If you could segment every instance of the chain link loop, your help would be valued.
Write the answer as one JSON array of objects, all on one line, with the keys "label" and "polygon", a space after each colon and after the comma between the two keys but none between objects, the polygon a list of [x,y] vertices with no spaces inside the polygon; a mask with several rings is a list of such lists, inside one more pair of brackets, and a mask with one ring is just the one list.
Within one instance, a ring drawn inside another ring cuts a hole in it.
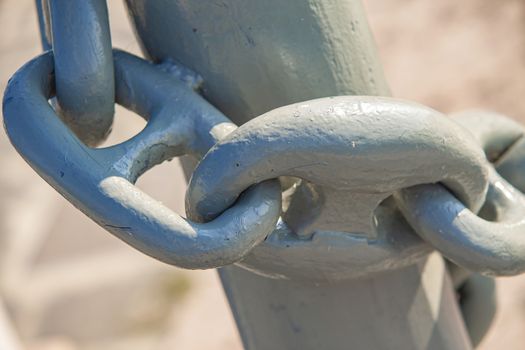
[{"label": "chain link loop", "polygon": [[397,190],[423,183],[444,183],[475,210],[479,209],[484,200],[487,186],[487,173],[483,153],[468,133],[450,119],[431,109],[413,103],[387,98],[341,96],[308,101],[279,108],[249,121],[220,141],[208,152],[193,173],[187,193],[186,204],[189,217],[195,220],[209,220],[233,203],[239,194],[254,183],[281,176],[294,176],[303,180],[285,200],[290,205],[283,213],[283,222],[278,230],[256,248],[241,264],[262,274],[285,276],[291,278],[310,278],[335,280],[362,277],[373,273],[409,265],[430,251],[415,235],[389,198]]},{"label": "chain link loop", "polygon": [[[524,191],[525,145],[523,127],[499,115],[476,112],[463,114],[456,119],[464,129],[435,111],[419,105],[392,99],[365,97],[337,97],[308,101],[276,109],[238,128],[191,89],[202,81],[185,68],[166,61],[159,67],[124,52],[112,51],[105,0],[91,0],[80,3],[56,0],[48,4],[53,51],[38,57],[21,68],[9,83],[4,100],[4,123],[11,141],[33,168],[64,196],[103,227],[136,248],[160,260],[185,268],[209,268],[235,263],[262,274],[284,278],[339,280],[359,277],[412,264],[435,248],[463,268],[490,274],[515,274],[525,271],[525,198],[513,185]],[[171,211],[133,186],[138,177],[157,163],[185,154],[203,158],[192,177],[186,199],[189,222]],[[115,100],[148,120],[147,127],[132,139],[111,147],[100,149],[89,148],[105,138],[111,127]],[[302,179],[285,192],[283,213],[278,176],[292,176]],[[55,109],[67,125],[63,125],[47,102],[55,90],[58,102]],[[483,153],[509,183],[498,174],[484,157]]]},{"label": "chain link loop", "polygon": [[5,93],[3,108],[5,128],[14,146],[40,175],[67,199],[104,228],[137,249],[164,262],[187,268],[211,268],[233,263],[241,259],[273,230],[280,212],[281,202],[280,187],[277,181],[268,181],[252,187],[236,204],[214,220],[204,224],[194,223],[179,216],[132,185],[140,175],[158,163],[176,156],[186,154],[201,156],[219,139],[236,127],[231,122],[201,97],[184,82],[139,58],[125,53],[114,51],[117,102],[149,120],[146,128],[131,139],[115,146],[99,149],[88,148],[61,122],[47,101],[52,95],[53,68],[54,64],[52,52],[47,52],[24,65],[11,79]]},{"label": "chain link loop", "polygon": [[[424,185],[403,190],[396,195],[401,211],[419,235],[428,241],[446,257],[466,269],[490,275],[513,275],[525,272],[525,196],[499,175],[487,161],[487,167],[490,171],[489,189],[485,203],[479,216],[472,212],[442,186],[436,185]],[[521,138],[523,130],[517,123],[494,113],[478,112],[469,112],[457,116],[456,120],[473,133],[488,159],[498,164],[501,159],[512,159],[522,164],[524,159],[518,152],[515,156],[514,144]]]},{"label": "chain link loop", "polygon": [[[40,22],[45,24],[45,14],[47,10],[49,16],[47,26],[41,24],[44,48],[50,45],[54,54],[56,101],[54,105],[59,115],[83,142],[91,146],[97,145],[106,138],[111,129],[114,113],[115,88],[112,49],[106,0],[71,1],[67,0],[53,0],[39,3]],[[50,38],[45,37],[45,31],[50,31]],[[46,43],[49,38],[51,43]]]}]

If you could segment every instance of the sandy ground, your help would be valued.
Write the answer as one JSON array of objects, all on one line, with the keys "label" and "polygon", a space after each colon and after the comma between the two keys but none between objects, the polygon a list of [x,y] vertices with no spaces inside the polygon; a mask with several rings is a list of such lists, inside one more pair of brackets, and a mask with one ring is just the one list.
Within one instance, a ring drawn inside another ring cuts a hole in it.
[{"label": "sandy ground", "polygon": [[[27,349],[240,349],[241,345],[218,279],[213,271],[187,272],[165,266],[134,251],[109,235],[69,205],[34,173],[13,150],[4,134],[0,132],[1,165],[0,184],[0,289],[13,325]],[[476,107],[495,110],[525,122],[525,100],[521,95],[524,90],[525,62],[525,4],[519,0],[489,1],[465,0],[460,3],[452,0],[395,0],[391,1],[367,0],[368,13],[389,82],[394,96],[419,101],[446,113]],[[2,30],[0,41],[0,92],[4,89],[9,77],[20,65],[40,52],[33,0],[0,0],[0,23]],[[525,277],[498,279],[498,316],[480,349],[525,349]],[[177,160],[164,164],[147,173],[139,182],[140,187],[178,212],[183,213],[184,182]],[[139,53],[120,1],[109,1],[114,46],[133,52]],[[119,108],[114,133],[105,145],[125,140],[143,127],[143,120]]]}]

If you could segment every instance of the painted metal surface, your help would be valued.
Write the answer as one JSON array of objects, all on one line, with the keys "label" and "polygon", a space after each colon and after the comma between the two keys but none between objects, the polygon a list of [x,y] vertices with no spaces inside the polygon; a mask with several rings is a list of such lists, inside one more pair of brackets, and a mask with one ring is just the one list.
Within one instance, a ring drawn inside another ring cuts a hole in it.
[{"label": "painted metal surface", "polygon": [[204,77],[203,96],[238,125],[274,108],[314,98],[341,95],[389,95],[389,89],[383,77],[381,65],[375,53],[375,45],[360,1],[326,0],[322,1],[238,0],[214,1],[126,0],[129,12],[145,54],[157,63],[171,57]]},{"label": "painted metal surface", "polygon": [[[462,202],[440,185],[426,184],[402,190],[396,194],[396,198],[404,215],[418,234],[428,241],[449,259],[470,271],[475,271],[490,275],[513,275],[525,272],[525,196],[499,175],[488,163],[485,168],[490,169],[489,189],[483,209],[480,213],[481,217],[469,210]],[[514,153],[512,146],[520,136],[521,127],[517,127],[516,123],[503,117],[492,114],[471,112],[454,118],[471,131],[486,154],[488,159],[498,160],[503,154]],[[502,159],[508,159],[517,156],[511,155]],[[439,206],[429,205],[439,202]]]},{"label": "painted metal surface", "polygon": [[107,230],[139,250],[162,261],[188,268],[209,268],[230,264],[241,259],[256,244],[262,241],[273,229],[280,213],[281,201],[280,186],[276,180],[268,181],[255,186],[234,206],[212,221],[204,224],[190,222],[176,214],[132,185],[141,174],[156,164],[182,154],[202,155],[223,135],[236,128],[231,122],[204,100],[187,83],[143,60],[122,52],[115,52],[116,94],[118,103],[135,111],[148,120],[147,127],[129,141],[108,148],[96,149],[87,147],[62,123],[47,101],[51,96],[54,63],[52,53],[48,52],[29,62],[17,72],[8,85],[4,99],[4,124],[12,143],[37,172],[68,200]]},{"label": "painted metal surface", "polygon": [[456,296],[445,270],[442,258],[433,254],[428,260],[422,260],[411,266],[362,279],[341,281],[337,283],[303,283],[291,280],[266,278],[235,266],[221,269],[221,277],[235,316],[246,349],[408,349],[443,350],[472,349],[456,303]]},{"label": "painted metal surface", "polygon": [[[210,268],[239,262],[250,271],[228,266],[220,272],[247,348],[347,348],[346,339],[359,347],[418,349],[470,349],[442,260],[437,256],[426,257],[431,248],[418,239],[410,227],[461,265],[491,273],[517,273],[523,270],[520,233],[521,195],[496,175],[469,134],[434,111],[405,102],[369,97],[341,97],[313,100],[322,96],[364,94],[388,95],[361,5],[356,1],[265,2],[232,0],[221,2],[201,2],[128,0],[129,10],[147,55],[163,65],[157,67],[120,51],[115,53],[116,101],[148,119],[148,126],[130,141],[104,149],[89,148],[62,123],[48,103],[55,78],[52,67],[73,68],[77,58],[58,64],[60,49],[55,44],[74,23],[66,14],[74,8],[58,1],[49,7],[56,59],[48,52],[25,65],[10,82],[4,101],[5,126],[15,147],[39,173],[80,209],[111,232],[141,251],[165,262],[189,268]],[[189,217],[200,223],[186,221],[132,186],[139,176],[157,163],[184,154],[203,159],[191,181],[187,199]],[[77,6],[89,6],[83,17],[97,28],[95,37],[86,29],[87,41],[103,48],[88,53],[88,65],[103,57],[102,70],[108,67],[109,36],[104,2],[92,1]],[[493,147],[485,153],[501,155],[501,166],[521,161],[503,141],[508,132],[491,134],[486,127],[479,135],[488,136]],[[281,193],[276,177],[284,175],[303,178],[286,191],[283,218],[277,223],[281,210]],[[421,203],[448,220],[445,234],[433,217],[415,212]],[[96,126],[83,125],[76,133],[88,144],[95,144],[103,136],[92,136]],[[489,175],[489,200],[480,212],[482,216],[497,212],[500,223],[490,223],[474,214],[482,205]],[[438,182],[450,188],[454,196],[436,184],[424,198],[413,185]],[[219,110],[240,124],[273,108],[301,101],[307,101],[274,110],[237,129]],[[511,237],[508,242],[488,233],[494,228]],[[75,98],[89,98],[93,85],[87,84],[86,96],[77,89]],[[203,80],[175,62],[180,62],[201,73]],[[218,111],[192,90],[197,86]],[[409,227],[391,196],[395,193]],[[75,118],[64,120],[73,130],[78,122]],[[471,234],[473,225],[483,233],[479,237]],[[76,38],[64,47],[75,50]],[[112,84],[113,74],[102,74]],[[434,201],[438,189],[442,202]],[[388,274],[370,274],[392,269]]]},{"label": "painted metal surface", "polygon": [[81,1],[59,0],[48,1],[50,25],[51,43],[54,55],[55,69],[56,108],[58,113],[81,140],[89,145],[96,145],[106,138],[111,129],[114,113],[115,91],[112,51],[106,2],[105,0],[87,0]]},{"label": "painted metal surface", "polygon": [[[238,124],[278,107],[320,97],[343,95],[388,95],[389,91],[384,80],[363,9],[359,1],[272,1],[240,0],[187,2],[171,1],[128,0],[129,12],[146,55],[157,62],[171,57],[203,75],[203,91],[206,98]],[[220,274],[246,348],[252,349],[285,348],[293,349],[346,348],[358,343],[363,348],[391,349],[395,346],[404,349],[471,349],[469,341],[449,284],[437,289],[445,275],[440,258],[428,261],[425,269],[404,269],[394,273],[392,278],[385,274],[374,278],[326,284],[298,284],[292,280],[266,278],[234,266],[220,268]],[[416,294],[422,302],[414,302]],[[189,175],[192,169],[191,165],[186,168]],[[424,340],[415,343],[414,337]],[[422,288],[425,283],[431,287]]]},{"label": "painted metal surface", "polygon": [[[190,219],[205,221],[212,219],[232,204],[243,191],[253,184],[280,176],[292,176],[304,180],[286,192],[284,201],[288,204],[282,215],[283,221],[277,230],[262,243],[241,264],[266,275],[331,280],[369,276],[373,273],[409,265],[429,253],[430,247],[419,240],[389,198],[395,191],[415,185],[440,182],[455,190],[456,195],[477,211],[484,201],[487,185],[487,173],[484,154],[468,132],[442,114],[420,105],[388,98],[340,96],[303,102],[276,109],[246,123],[220,141],[207,153],[193,173],[188,190],[186,205]],[[434,201],[427,206],[441,206],[440,202]]]},{"label": "painted metal surface", "polygon": [[[487,130],[483,134],[485,138],[490,138],[490,148],[494,148],[498,145],[502,150],[495,159],[495,166],[498,172],[502,176],[516,188],[522,192],[525,192],[525,178],[523,175],[525,172],[525,128],[521,125],[504,116],[491,114],[492,118],[490,124],[486,121],[479,125],[485,125],[486,129],[490,128],[491,131]],[[482,114],[478,113],[469,113],[468,116],[462,116],[471,124],[476,123],[479,119],[487,116],[487,112]]]},{"label": "painted metal surface", "polygon": [[480,344],[492,324],[494,318],[497,311],[496,288],[496,283],[494,279],[489,277],[478,274],[474,274],[468,278],[459,290],[461,311],[472,343],[474,347]]}]

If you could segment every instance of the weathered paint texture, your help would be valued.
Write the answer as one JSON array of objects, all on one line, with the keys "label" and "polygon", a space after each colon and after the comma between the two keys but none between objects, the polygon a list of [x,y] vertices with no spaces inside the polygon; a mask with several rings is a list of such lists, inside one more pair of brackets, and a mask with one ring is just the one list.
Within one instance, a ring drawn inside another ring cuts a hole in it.
[{"label": "weathered paint texture", "polygon": [[204,79],[203,91],[204,97],[236,123],[241,124],[274,108],[314,98],[341,95],[389,95],[389,90],[384,80],[381,65],[375,54],[374,44],[363,9],[359,1],[341,1],[335,0],[311,1],[251,0],[219,1],[127,0],[130,15],[145,53],[153,60],[158,62],[168,58],[173,58],[202,75]]},{"label": "weathered paint texture", "polygon": [[[443,183],[476,212],[483,204],[488,184],[488,170],[483,151],[469,133],[444,115],[421,105],[388,98],[342,96],[308,101],[276,109],[248,122],[217,143],[205,156],[193,173],[188,190],[186,206],[189,218],[207,222],[230,206],[243,191],[253,184],[280,176],[292,176],[304,180],[286,192],[284,200],[288,204],[282,215],[283,221],[277,230],[253,251],[242,264],[263,274],[301,278],[337,280],[356,277],[409,265],[428,253],[429,247],[419,240],[389,198],[396,191],[419,184]],[[441,203],[433,201],[427,205],[440,207]]]},{"label": "weathered paint texture", "polygon": [[[160,65],[156,66],[119,51],[112,54],[104,1],[94,0],[80,3],[55,1],[43,10],[42,23],[48,18],[55,57],[49,52],[28,63],[11,80],[4,101],[5,126],[15,147],[41,175],[76,206],[115,235],[149,255],[166,262],[189,268],[207,268],[237,263],[245,268],[227,267],[220,272],[247,348],[347,348],[348,342],[357,347],[384,349],[470,349],[442,260],[435,255],[428,257],[432,245],[458,264],[481,272],[511,274],[523,271],[523,195],[498,176],[485,159],[483,150],[505,177],[523,189],[523,132],[506,121],[472,124],[472,116],[461,118],[474,137],[439,113],[411,103],[376,97],[345,97],[340,95],[388,95],[363,11],[358,1],[269,1],[247,0],[210,1],[128,0],[130,14],[146,54]],[[132,185],[139,176],[157,163],[184,154],[203,159],[192,178],[187,198],[189,221],[168,210]],[[149,120],[146,128],[129,141],[103,149],[88,148],[104,137],[112,121],[113,99]],[[280,187],[276,177],[287,175],[302,179],[285,191],[282,217]],[[59,111],[78,137],[71,133],[48,104],[56,80]],[[194,91],[197,86],[213,107]],[[200,78],[178,63],[202,74]],[[476,216],[488,190],[487,201]]]}]

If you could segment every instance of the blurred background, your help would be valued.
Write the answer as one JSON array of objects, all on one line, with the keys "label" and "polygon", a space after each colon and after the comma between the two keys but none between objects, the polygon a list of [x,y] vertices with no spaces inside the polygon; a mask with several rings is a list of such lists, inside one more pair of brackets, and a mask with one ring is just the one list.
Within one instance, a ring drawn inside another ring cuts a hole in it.
[{"label": "blurred background", "polygon": [[[215,271],[186,271],[167,266],[137,252],[110,235],[75,209],[32,171],[13,149],[2,130],[0,138],[0,328],[8,331],[0,335],[0,350],[7,349],[7,341],[18,343],[21,349],[37,350],[146,349],[241,349],[240,340]],[[394,97],[418,101],[446,113],[472,108],[492,109],[525,123],[525,2],[518,0],[439,0],[365,0],[370,22]],[[0,0],[0,91],[4,90],[10,75],[23,64],[41,51],[34,0]],[[485,350],[498,348],[510,350],[525,349],[525,277],[498,278],[498,312],[492,328],[479,348]],[[185,183],[178,161],[174,160],[156,167],[140,178],[138,186],[180,214],[184,214]],[[113,45],[140,55],[122,1],[108,1]],[[126,140],[144,127],[144,120],[118,107],[113,132],[104,146]]]}]

